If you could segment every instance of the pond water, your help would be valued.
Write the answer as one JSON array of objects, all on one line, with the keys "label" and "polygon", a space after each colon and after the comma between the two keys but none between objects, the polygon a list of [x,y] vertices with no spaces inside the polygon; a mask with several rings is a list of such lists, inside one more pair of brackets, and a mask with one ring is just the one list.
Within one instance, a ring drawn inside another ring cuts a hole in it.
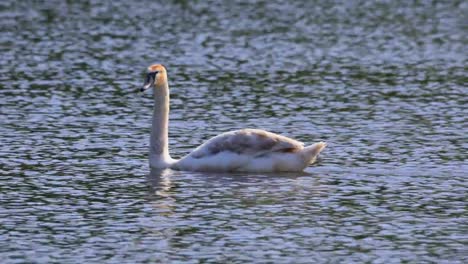
[{"label": "pond water", "polygon": [[[467,1],[457,1],[276,1],[23,1],[5,0],[0,3],[0,258],[2,263],[342,263],[346,262],[397,263],[403,262],[466,263],[468,259],[467,108]],[[300,173],[284,174],[212,174],[171,171],[150,171],[147,159],[152,103],[151,93],[135,93],[142,84],[146,67],[153,63],[164,63],[168,70],[172,99],[171,103],[170,146],[173,157],[181,157],[205,140],[222,132],[245,127],[264,129],[310,143],[324,140],[329,144],[317,163]]]}]

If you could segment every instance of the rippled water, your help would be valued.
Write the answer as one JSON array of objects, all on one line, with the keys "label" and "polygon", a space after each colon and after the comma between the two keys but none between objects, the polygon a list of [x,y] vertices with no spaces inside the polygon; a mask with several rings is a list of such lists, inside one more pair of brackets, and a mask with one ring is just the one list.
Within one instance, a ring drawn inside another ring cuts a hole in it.
[{"label": "rippled water", "polygon": [[[467,117],[467,22],[468,4],[464,1],[290,1],[76,1],[7,1],[0,2],[0,112],[0,257],[3,263],[137,263],[146,262],[169,263],[325,263],[351,262],[394,263],[405,262],[466,263],[468,250]],[[205,140],[221,132],[244,127],[262,128],[310,143],[324,139],[329,145],[316,165],[299,174],[209,174],[169,171],[149,171],[147,152],[152,104],[151,95],[134,93],[142,85],[145,68],[156,61],[167,65],[172,90],[170,136],[173,156],[180,157]]]}]

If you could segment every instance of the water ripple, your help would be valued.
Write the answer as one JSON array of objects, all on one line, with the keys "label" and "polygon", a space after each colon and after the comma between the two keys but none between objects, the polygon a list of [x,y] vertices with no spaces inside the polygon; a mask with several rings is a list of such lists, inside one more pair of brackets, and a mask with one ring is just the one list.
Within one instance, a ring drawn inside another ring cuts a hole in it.
[{"label": "water ripple", "polygon": [[[0,257],[4,263],[96,262],[101,263],[179,262],[238,263],[418,262],[465,263],[467,238],[467,144],[465,135],[468,112],[466,98],[466,15],[468,6],[465,2],[397,1],[298,2],[286,4],[280,1],[140,1],[76,2],[3,1],[0,5],[0,111],[2,115],[0,122]],[[181,157],[207,139],[221,132],[246,127],[262,128],[296,138],[308,143],[324,140],[330,144],[316,164],[300,174],[208,174],[171,171],[148,171],[147,155],[152,102],[150,94],[137,94],[146,65],[162,61],[168,68],[172,95],[171,108],[170,143],[174,157]]]}]

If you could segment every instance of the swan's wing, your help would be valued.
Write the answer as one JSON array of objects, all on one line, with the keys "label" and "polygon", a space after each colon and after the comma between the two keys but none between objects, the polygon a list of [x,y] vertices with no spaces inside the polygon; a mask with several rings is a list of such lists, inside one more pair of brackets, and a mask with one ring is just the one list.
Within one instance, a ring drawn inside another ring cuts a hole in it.
[{"label": "swan's wing", "polygon": [[200,146],[191,153],[189,155],[194,158],[202,158],[220,153],[221,152],[230,152],[242,155],[257,156],[263,155],[274,152],[295,152],[303,149],[304,145],[300,142],[286,137],[262,130],[256,129],[244,129],[225,133],[217,136],[209,140]]}]

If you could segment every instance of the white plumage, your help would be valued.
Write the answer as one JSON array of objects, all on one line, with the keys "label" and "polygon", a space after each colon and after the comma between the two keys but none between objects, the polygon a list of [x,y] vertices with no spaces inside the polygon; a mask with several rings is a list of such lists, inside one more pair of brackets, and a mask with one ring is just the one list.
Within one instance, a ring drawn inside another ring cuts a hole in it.
[{"label": "white plumage", "polygon": [[307,147],[301,142],[273,133],[257,129],[242,129],[221,134],[209,140],[181,159],[176,161],[170,157],[168,147],[169,92],[166,69],[159,64],[148,67],[148,75],[143,90],[154,87],[154,93],[155,105],[150,142],[150,166],[156,168],[168,168],[191,171],[212,171],[225,172],[232,171],[255,172],[301,171],[315,160],[319,153],[326,147],[326,143],[320,142]]}]

